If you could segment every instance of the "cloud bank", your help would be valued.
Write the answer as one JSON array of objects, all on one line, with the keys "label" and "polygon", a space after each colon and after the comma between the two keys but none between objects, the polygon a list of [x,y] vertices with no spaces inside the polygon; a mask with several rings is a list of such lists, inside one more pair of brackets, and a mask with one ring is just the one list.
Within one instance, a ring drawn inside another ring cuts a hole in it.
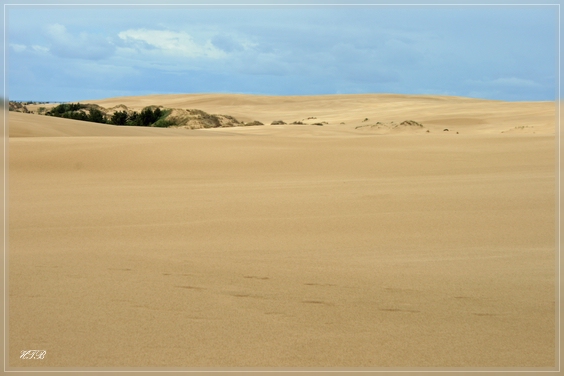
[{"label": "cloud bank", "polygon": [[556,7],[521,7],[384,7],[236,8],[117,8],[82,10],[67,8],[11,10],[8,25],[8,81],[11,96],[23,99],[52,100],[76,100],[82,98],[155,93],[230,92],[283,95],[298,94],[361,93],[448,94],[510,100],[553,100],[556,90],[557,28]]}]

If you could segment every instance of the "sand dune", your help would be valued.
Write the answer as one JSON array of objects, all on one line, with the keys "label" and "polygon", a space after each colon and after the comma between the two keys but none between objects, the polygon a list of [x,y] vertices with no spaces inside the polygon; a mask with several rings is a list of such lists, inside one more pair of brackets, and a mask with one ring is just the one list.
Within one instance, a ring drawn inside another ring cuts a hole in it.
[{"label": "sand dune", "polygon": [[45,116],[20,113],[9,113],[9,135],[11,138],[18,137],[82,137],[115,136],[156,136],[179,135],[186,135],[185,129],[159,129],[147,127],[119,127],[111,125]]},{"label": "sand dune", "polygon": [[[440,96],[352,95],[306,97],[211,95],[166,95],[86,101],[108,107],[120,104],[138,108],[154,104],[177,108],[192,108],[265,122],[265,126],[198,130],[119,127],[9,112],[9,367],[38,366],[18,357],[23,349],[45,349],[48,353],[39,365],[49,367],[536,367],[555,367],[555,103],[512,103]],[[423,123],[425,131],[380,134],[360,124],[412,120]],[[295,121],[312,117],[326,125],[268,125],[274,120]]]},{"label": "sand dune", "polygon": [[268,125],[274,119],[274,115],[288,122],[316,117],[318,121],[326,121],[333,125],[337,125],[343,122],[347,125],[357,126],[366,118],[373,122],[399,122],[412,119],[422,123],[432,130],[443,130],[440,126],[449,126],[456,130],[476,132],[500,132],[522,126],[534,126],[542,133],[554,133],[555,105],[551,102],[513,103],[456,97],[432,96],[367,95],[291,96],[282,98],[278,97],[227,94],[219,95],[158,95],[139,98],[135,97],[117,98],[100,101],[87,101],[104,106],[112,106],[122,103],[141,107],[153,103],[158,103],[164,106],[184,108],[198,108],[210,113],[226,113],[245,120],[256,119]]},{"label": "sand dune", "polygon": [[[330,126],[345,125],[339,129],[353,129],[367,119],[370,123],[412,120],[422,123],[432,131],[442,131],[445,127],[451,131],[469,133],[490,133],[511,132],[555,134],[555,104],[551,102],[507,102],[457,97],[435,96],[414,96],[382,94],[336,95],[314,96],[289,96],[283,97],[234,94],[172,94],[135,97],[120,97],[101,100],[83,100],[82,103],[93,103],[108,108],[121,105],[137,110],[150,105],[160,105],[171,108],[198,109],[211,113],[231,115],[242,121],[260,120],[264,125],[280,119],[288,123],[302,120],[308,124],[326,121]],[[27,106],[32,110],[45,105]]]}]

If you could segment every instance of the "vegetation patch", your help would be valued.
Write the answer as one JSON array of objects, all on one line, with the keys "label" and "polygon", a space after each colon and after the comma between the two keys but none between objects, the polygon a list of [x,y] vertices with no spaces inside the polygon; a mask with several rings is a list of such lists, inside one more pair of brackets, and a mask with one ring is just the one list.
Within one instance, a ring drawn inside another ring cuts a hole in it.
[{"label": "vegetation patch", "polygon": [[410,129],[415,130],[424,128],[422,124],[418,122],[411,120],[406,120],[398,124],[393,121],[388,123],[382,122],[377,122],[374,124],[370,124],[362,125],[355,127],[355,129],[366,128],[374,128],[384,130],[393,130]]},{"label": "vegetation patch", "polygon": [[[37,113],[49,116],[101,123],[119,126],[133,126],[156,127],[180,127],[192,129],[263,125],[261,122],[255,121],[244,123],[229,115],[210,114],[198,109],[175,109],[152,105],[143,108],[140,112],[132,110],[122,104],[107,109],[95,104],[71,103],[63,103],[50,108],[40,107]],[[24,103],[20,102],[10,102],[10,111],[29,112]]]},{"label": "vegetation patch", "polygon": [[195,109],[170,109],[170,113],[166,119],[170,122],[171,126],[193,129],[229,127],[242,126],[246,125],[238,120],[234,117],[229,115],[209,114],[201,110]]},{"label": "vegetation patch", "polygon": [[249,123],[245,123],[244,126],[258,126],[265,125],[259,121],[255,121],[257,120],[250,122]]},{"label": "vegetation patch", "polygon": [[[9,111],[25,113],[34,113],[33,111],[28,109],[27,106],[30,105],[34,105],[50,103],[51,102],[47,102],[25,101],[8,101],[8,109]],[[38,111],[38,113],[42,114],[42,109],[44,113],[45,111],[45,107],[40,107]],[[2,105],[4,105],[5,101],[1,99]]]},{"label": "vegetation patch", "polygon": [[56,106],[45,112],[45,115],[50,116],[66,118],[70,119],[100,123],[107,123],[106,113],[102,111],[100,106],[89,104],[76,103],[76,104],[71,103],[69,104],[61,104]]}]

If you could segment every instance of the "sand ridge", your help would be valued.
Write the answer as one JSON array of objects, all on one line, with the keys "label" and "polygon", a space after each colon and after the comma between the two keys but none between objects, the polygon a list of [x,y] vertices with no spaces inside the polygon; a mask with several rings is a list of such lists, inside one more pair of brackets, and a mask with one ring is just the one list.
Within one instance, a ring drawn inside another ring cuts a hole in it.
[{"label": "sand ridge", "polygon": [[[138,111],[147,106],[158,105],[170,108],[187,109],[199,109],[211,114],[227,114],[245,122],[257,120],[269,126],[274,120],[283,120],[289,124],[298,120],[308,124],[326,122],[331,126],[342,125],[342,129],[352,129],[363,124],[364,118],[373,123],[380,122],[393,122],[400,123],[406,120],[413,120],[421,123],[432,132],[439,132],[447,128],[451,131],[465,133],[499,133],[503,132],[555,134],[555,125],[556,107],[554,102],[508,102],[458,97],[378,94],[302,96],[266,96],[235,94],[169,94],[137,97],[120,97],[101,100],[85,100],[81,103],[92,103],[108,108],[123,105]],[[27,106],[33,110],[42,105]]]},{"label": "sand ridge", "polygon": [[[206,94],[115,98],[95,102],[104,107],[162,105],[260,119],[265,126],[195,130],[121,127],[9,112],[9,367],[29,367],[37,364],[18,358],[22,349],[46,349],[43,367],[555,367],[555,105],[551,103],[513,103],[432,96],[367,95],[304,97],[268,97]],[[383,134],[354,128],[365,123],[417,121],[432,132]],[[273,120],[294,121],[311,117],[328,125],[269,125]],[[521,126],[533,127],[535,133],[521,130]]]}]

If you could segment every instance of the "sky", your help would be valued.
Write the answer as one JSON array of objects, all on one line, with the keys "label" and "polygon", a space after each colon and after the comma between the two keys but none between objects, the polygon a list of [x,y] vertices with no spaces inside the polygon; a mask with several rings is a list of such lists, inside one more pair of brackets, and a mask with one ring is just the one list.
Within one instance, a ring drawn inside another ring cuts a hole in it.
[{"label": "sky", "polygon": [[5,42],[6,62],[6,94],[10,100],[69,102],[122,96],[175,93],[240,93],[270,95],[297,95],[383,93],[449,95],[511,101],[551,101],[557,98],[558,62],[558,6],[319,6],[23,6],[6,6]]}]

